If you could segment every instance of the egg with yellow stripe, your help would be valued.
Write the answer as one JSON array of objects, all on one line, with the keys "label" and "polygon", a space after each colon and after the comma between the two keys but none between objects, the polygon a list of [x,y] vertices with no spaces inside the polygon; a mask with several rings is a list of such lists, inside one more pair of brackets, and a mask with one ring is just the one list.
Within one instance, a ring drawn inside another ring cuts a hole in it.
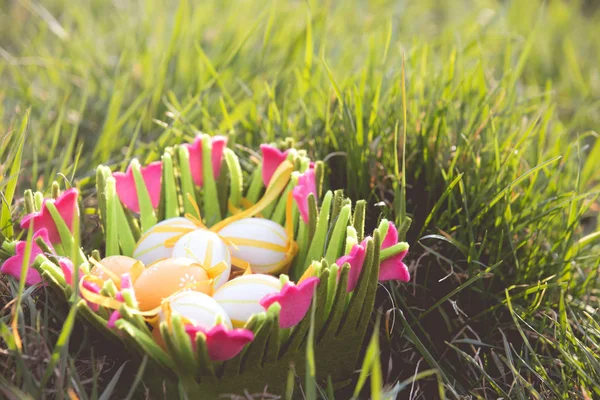
[{"label": "egg with yellow stripe", "polygon": [[245,218],[240,220],[230,223],[218,232],[230,245],[230,250],[233,257],[248,262],[253,272],[258,273],[272,273],[284,267],[290,260],[289,254],[293,244],[292,240],[288,236],[284,228],[276,222],[262,218]]},{"label": "egg with yellow stripe", "polygon": [[168,258],[172,258],[173,246],[173,240],[199,228],[191,221],[182,217],[176,217],[162,221],[145,232],[136,245],[134,249],[132,257],[140,261],[146,265]]},{"label": "egg with yellow stripe", "polygon": [[[232,325],[231,321],[224,309],[211,297],[203,293],[192,291],[185,291],[175,294],[164,301],[169,304],[172,313],[176,313],[183,317],[190,323],[194,325],[209,329],[216,325],[219,321],[231,329]],[[166,316],[162,309],[158,314],[161,322],[165,320]]]},{"label": "egg with yellow stripe", "polygon": [[217,302],[225,311],[231,320],[234,327],[243,327],[253,314],[265,311],[260,304],[260,300],[266,295],[279,292],[283,286],[280,280],[272,276],[264,274],[251,274],[247,275],[243,275],[230,281],[225,284],[214,293],[213,297]]},{"label": "egg with yellow stripe", "polygon": [[[228,247],[218,235],[205,229],[199,229],[185,235],[178,240],[175,245],[172,253],[173,257],[184,257],[192,259],[196,262],[202,264],[209,273],[209,277],[214,278],[214,289],[219,287],[229,280],[231,269],[231,256]],[[213,277],[209,268],[218,267],[219,271]]]}]

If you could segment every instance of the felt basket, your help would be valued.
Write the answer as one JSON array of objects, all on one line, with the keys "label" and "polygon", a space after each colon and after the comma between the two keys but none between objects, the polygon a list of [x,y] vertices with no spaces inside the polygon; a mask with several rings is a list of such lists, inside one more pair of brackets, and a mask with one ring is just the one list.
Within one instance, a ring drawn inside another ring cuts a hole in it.
[{"label": "felt basket", "polygon": [[[59,240],[51,244],[43,237],[37,237],[32,244],[41,248],[32,265],[46,282],[75,306],[78,317],[103,334],[111,343],[124,346],[132,357],[146,357],[148,361],[144,377],[145,386],[174,393],[183,392],[192,398],[213,398],[221,394],[268,393],[283,394],[290,377],[304,378],[307,366],[307,349],[313,349],[317,380],[329,382],[339,388],[351,380],[373,311],[379,275],[381,246],[390,225],[385,219],[366,239],[364,232],[365,201],[352,202],[340,191],[320,193],[324,174],[323,162],[312,163],[304,151],[292,149],[279,153],[279,166],[267,165],[267,160],[244,171],[236,153],[208,135],[199,135],[194,144],[183,144],[167,148],[161,156],[159,182],[144,181],[143,167],[133,159],[127,171],[137,194],[137,208],[134,212],[120,200],[113,171],[104,165],[97,166],[93,214],[99,216],[100,242],[81,243],[80,210],[84,205],[75,191],[75,218],[62,215],[58,202],[63,201],[56,182],[53,186],[53,200],[45,201],[40,193],[25,192],[27,210],[39,216],[44,211],[53,219]],[[85,289],[74,284],[93,267],[89,260],[111,255],[132,255],[134,246],[144,232],[157,223],[170,218],[193,215],[208,227],[254,207],[260,211],[251,213],[289,226],[297,246],[293,260],[278,273],[286,273],[293,282],[307,275],[318,278],[310,308],[298,323],[291,327],[282,328],[280,322],[281,304],[276,302],[263,312],[253,315],[243,326],[255,336],[236,356],[226,360],[211,360],[206,336],[199,334],[191,341],[185,330],[184,321],[176,315],[159,325],[163,343],[158,344],[143,317],[135,312],[135,299],[125,298],[119,310],[119,317],[112,328],[107,327],[112,310],[102,304],[97,308],[80,296]],[[358,242],[364,247],[364,260],[357,276],[350,277],[350,264],[337,265],[336,261],[348,253]],[[297,202],[290,208],[293,191],[309,170],[314,176],[316,189],[306,195],[303,207]],[[15,242],[6,241],[2,248],[13,254],[18,251]],[[266,184],[264,168],[275,169],[272,180]],[[66,259],[78,267],[69,272],[63,267]],[[33,227],[35,223],[27,219],[22,227]],[[190,161],[200,153],[201,163]],[[356,279],[350,291],[348,279]],[[199,173],[202,177],[202,185],[197,185]],[[94,249],[87,254],[82,248]],[[84,238],[95,237],[88,232]],[[220,153],[215,161],[215,150]]]}]

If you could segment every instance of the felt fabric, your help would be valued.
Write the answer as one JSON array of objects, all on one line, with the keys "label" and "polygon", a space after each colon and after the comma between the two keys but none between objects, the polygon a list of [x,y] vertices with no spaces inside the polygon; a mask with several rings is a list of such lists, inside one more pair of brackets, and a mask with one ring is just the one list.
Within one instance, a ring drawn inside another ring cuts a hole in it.
[{"label": "felt fabric", "polygon": [[265,187],[268,186],[273,175],[281,163],[286,160],[289,150],[281,151],[277,148],[273,146],[267,144],[263,144],[260,146],[263,158],[262,167],[262,176]]},{"label": "felt fabric", "polygon": [[[403,262],[404,257],[408,254],[408,249],[386,260],[382,261],[380,266],[379,281],[398,280],[405,282],[410,281],[410,274],[407,267]],[[381,247],[383,249],[390,247],[398,243],[398,231],[394,224],[390,222],[388,230]]]},{"label": "felt fabric", "polygon": [[209,356],[212,361],[224,361],[234,357],[250,342],[254,339],[254,335],[250,330],[244,329],[229,329],[223,324],[219,324],[207,330],[199,326],[188,324],[185,328],[187,333],[190,337],[194,346],[196,335],[200,333],[204,335]]},{"label": "felt fabric", "polygon": [[[188,150],[189,154],[189,165],[194,183],[199,186],[203,186],[203,176],[202,135],[198,135],[192,144],[185,144],[185,146]],[[227,142],[227,137],[223,136],[215,136],[211,138],[212,146],[211,160],[213,172],[215,179],[219,176],[223,159],[223,152]]]},{"label": "felt fabric", "polygon": [[[34,240],[38,237],[41,237],[46,244],[50,243],[48,236],[48,232],[46,228],[43,228],[33,234],[30,257],[28,261],[29,266],[25,283],[28,285],[33,285],[41,282],[41,277],[38,271],[31,267],[32,262],[38,255],[43,254],[43,252]],[[24,260],[27,243],[24,241],[20,241],[16,244],[15,251],[15,255],[7,259],[2,265],[0,269],[0,272],[10,275],[18,279],[20,279],[22,267]]]},{"label": "felt fabric", "polygon": [[280,292],[267,295],[261,299],[260,303],[263,308],[268,309],[270,305],[276,302],[281,306],[279,317],[279,324],[281,329],[289,328],[296,325],[302,320],[309,310],[316,287],[320,280],[318,277],[312,277],[304,280],[297,285],[290,282],[286,283]]},{"label": "felt fabric", "polygon": [[[408,250],[399,253],[381,262],[378,281],[399,280],[405,282],[410,281],[410,274],[407,267],[402,261],[408,252]],[[365,250],[365,245],[367,237],[359,244],[355,244],[349,254],[339,258],[336,262],[337,266],[342,266],[346,262],[350,263],[350,267],[347,292],[354,290],[360,274],[364,260]],[[382,242],[381,249],[385,249],[398,244],[398,231],[394,224],[390,221],[386,236]]]},{"label": "felt fabric", "polygon": [[119,311],[118,310],[114,310],[111,314],[107,322],[107,327],[111,329],[115,329],[116,327],[116,321],[120,319],[121,317],[121,315]]},{"label": "felt fabric", "polygon": [[[82,283],[84,288],[94,293],[99,294],[100,292],[100,287],[96,284],[92,282],[86,281],[88,280],[83,280]],[[94,303],[88,302],[89,307],[95,312],[97,312],[99,308],[99,305]]]},{"label": "felt fabric", "polygon": [[43,228],[47,229],[48,239],[47,243],[57,244],[61,242],[61,238],[53,218],[46,205],[47,202],[53,202],[58,212],[70,230],[72,230],[72,226],[77,204],[78,191],[73,188],[62,193],[56,200],[50,199],[44,199],[42,206],[40,211],[34,212],[23,217],[20,224],[22,229],[28,229],[31,220],[33,220],[33,229],[35,233]]},{"label": "felt fabric", "polygon": [[60,257],[58,260],[59,261],[59,265],[63,274],[65,278],[65,280],[68,285],[72,285],[73,275],[74,266],[72,262],[69,258],[64,257]]},{"label": "felt fabric", "polygon": [[308,223],[309,213],[308,197],[311,193],[315,196],[315,200],[317,200],[317,191],[315,173],[315,169],[310,169],[299,176],[297,186],[295,186],[292,193],[295,201],[302,217],[305,223]]},{"label": "felt fabric", "polygon": [[[118,196],[121,201],[127,208],[136,213],[140,212],[139,200],[132,169],[130,164],[125,173],[121,172],[115,172],[112,174],[116,182],[116,191]],[[144,182],[148,191],[153,208],[157,208],[159,204],[162,184],[162,162],[156,161],[140,169]]]},{"label": "felt fabric", "polygon": [[358,282],[365,258],[366,253],[366,249],[364,245],[363,246],[364,240],[363,243],[354,245],[352,249],[349,254],[341,257],[336,261],[336,264],[341,267],[346,263],[350,264],[350,268],[348,277],[347,292],[350,292],[354,290]]}]

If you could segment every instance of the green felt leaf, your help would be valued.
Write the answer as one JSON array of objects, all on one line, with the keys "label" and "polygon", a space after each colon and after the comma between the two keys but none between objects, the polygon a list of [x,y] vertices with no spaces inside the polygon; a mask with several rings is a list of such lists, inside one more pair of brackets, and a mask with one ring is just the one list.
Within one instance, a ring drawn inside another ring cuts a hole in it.
[{"label": "green felt leaf", "polygon": [[229,200],[231,204],[235,207],[239,207],[243,189],[243,176],[241,167],[237,155],[230,149],[226,148],[224,151],[224,156],[228,169],[230,180],[230,187]]},{"label": "green felt leaf", "polygon": [[205,218],[207,226],[211,226],[221,220],[221,213],[220,209],[217,189],[212,166],[212,149],[211,138],[207,135],[202,135],[202,157],[203,179],[203,217]]},{"label": "green felt leaf", "polygon": [[34,200],[33,193],[31,189],[27,189],[24,193],[24,201],[26,215],[32,213],[36,211]]},{"label": "green felt leaf", "polygon": [[120,254],[118,239],[118,231],[119,227],[118,223],[117,206],[118,200],[116,196],[116,183],[115,178],[111,177],[106,180],[106,202],[107,214],[105,234],[105,255],[108,256],[116,255]]},{"label": "green felt leaf", "polygon": [[117,234],[119,243],[121,248],[121,254],[127,256],[132,256],[137,242],[133,232],[131,228],[131,224],[122,204],[118,201],[113,201],[114,207],[116,213],[117,223],[120,228],[119,229]]},{"label": "green felt leaf", "polygon": [[345,242],[345,236],[351,212],[351,205],[347,205],[342,208],[337,217],[333,231],[330,236],[325,259],[332,264],[340,255]]},{"label": "green felt leaf", "polygon": [[129,322],[121,319],[115,323],[117,328],[123,331],[135,339],[142,349],[153,359],[170,371],[174,371],[176,369],[175,364],[169,355],[164,352],[154,341],[153,339],[139,330]]},{"label": "green felt leaf", "polygon": [[104,230],[106,230],[107,209],[106,200],[106,178],[107,178],[104,167],[103,165],[99,165],[96,169],[96,189],[97,197],[96,197],[99,216],[100,216],[100,220]]},{"label": "green felt leaf", "polygon": [[177,193],[173,165],[173,161],[170,153],[165,152],[162,157],[163,166],[162,171],[163,188],[161,192],[164,205],[164,219],[175,218],[173,217],[179,216],[179,206],[177,200]]},{"label": "green felt leaf", "polygon": [[262,176],[262,165],[258,165],[255,169],[252,176],[249,187],[247,191],[246,197],[252,204],[257,202],[264,187]]},{"label": "green felt leaf", "polygon": [[61,240],[61,244],[65,252],[66,253],[62,255],[70,256],[73,251],[73,247],[74,243],[72,234],[70,228],[68,227],[56,208],[56,207],[52,201],[49,201],[45,204],[47,209],[50,213],[57,229]]},{"label": "green felt leaf", "polygon": [[195,216],[195,208],[188,198],[188,194],[191,195],[194,200],[197,201],[195,193],[194,184],[189,166],[189,153],[187,149],[184,145],[180,145],[177,149],[180,177],[181,192],[183,197],[184,211],[185,213],[189,213]]},{"label": "green felt leaf", "polygon": [[365,220],[366,205],[366,201],[362,200],[358,200],[356,204],[353,217],[353,225],[357,233],[357,237],[359,242],[363,240],[364,236]]},{"label": "green felt leaf", "polygon": [[140,211],[140,219],[143,233],[147,231],[157,223],[157,219],[155,211],[151,201],[149,193],[142,175],[140,163],[135,158],[130,165],[133,174]]},{"label": "green felt leaf", "polygon": [[[325,243],[328,232],[330,210],[333,197],[333,193],[329,190],[326,194],[323,200],[319,214],[318,223],[307,254],[307,260],[320,260],[324,256],[325,250]],[[307,263],[305,260],[305,266]]]}]

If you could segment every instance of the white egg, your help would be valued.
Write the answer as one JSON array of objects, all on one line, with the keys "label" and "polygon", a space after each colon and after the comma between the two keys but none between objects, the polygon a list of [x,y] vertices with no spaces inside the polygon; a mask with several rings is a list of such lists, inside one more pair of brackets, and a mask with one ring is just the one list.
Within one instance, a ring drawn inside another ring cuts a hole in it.
[{"label": "white egg", "polygon": [[267,273],[272,272],[280,268],[285,260],[291,245],[291,241],[283,227],[277,223],[267,219],[259,218],[246,218],[234,222],[226,226],[218,232],[221,236],[230,241],[235,245],[230,247],[232,256],[243,260],[249,263],[253,272],[260,273]]},{"label": "white egg", "polygon": [[[212,298],[204,293],[193,291],[183,291],[164,300],[169,303],[172,313],[177,313],[186,319],[191,323],[209,329],[216,325],[219,318],[228,328],[232,328],[231,320],[221,306]],[[161,309],[159,316],[161,322],[165,320],[164,312]]]},{"label": "white egg", "polygon": [[147,266],[153,263],[167,258],[171,258],[173,248],[164,244],[168,240],[199,228],[193,222],[185,218],[177,217],[162,221],[145,232],[136,245],[132,257],[140,261]]},{"label": "white egg", "polygon": [[173,249],[173,257],[184,257],[193,259],[204,266],[206,268],[210,268],[215,266],[221,262],[225,262],[226,268],[218,277],[215,282],[214,287],[216,289],[228,281],[231,273],[231,256],[226,244],[220,239],[218,235],[205,229],[199,229],[185,235],[177,241]]},{"label": "white egg", "polygon": [[262,274],[251,274],[249,275],[243,275],[230,281],[225,284],[214,293],[213,297],[217,302],[228,314],[234,327],[242,327],[250,318],[254,314],[266,311],[260,304],[260,300],[266,295],[279,292],[282,287],[281,281],[273,276]]}]

